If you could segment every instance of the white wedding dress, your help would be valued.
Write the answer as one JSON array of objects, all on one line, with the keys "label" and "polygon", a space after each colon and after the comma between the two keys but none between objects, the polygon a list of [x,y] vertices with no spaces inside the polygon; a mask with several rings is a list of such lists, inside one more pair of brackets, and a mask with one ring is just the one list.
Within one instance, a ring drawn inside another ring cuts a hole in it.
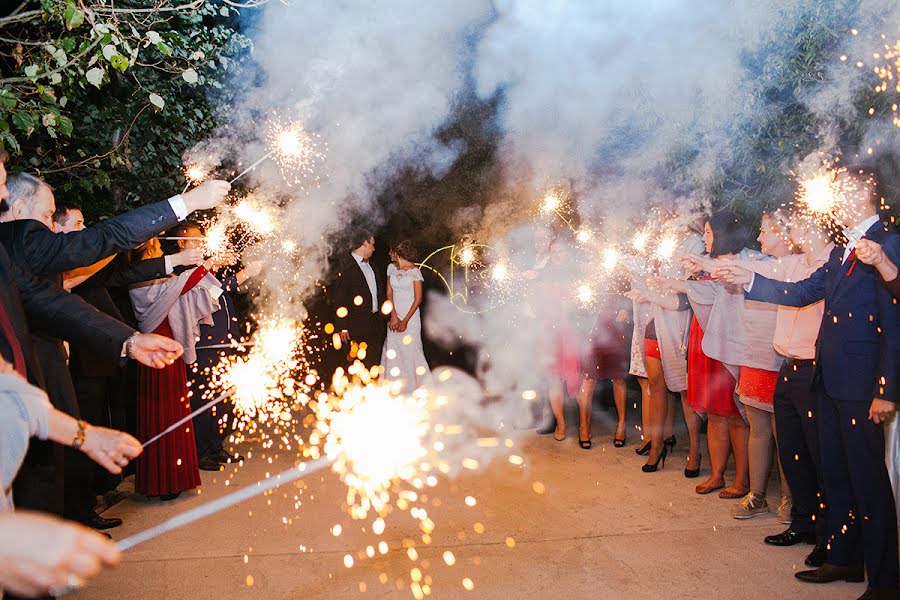
[{"label": "white wedding dress", "polygon": [[[404,390],[410,391],[431,382],[431,372],[425,359],[421,335],[421,312],[418,308],[409,320],[405,332],[395,332],[388,329],[381,362],[384,369],[382,379],[387,381],[402,380]],[[398,318],[404,318],[415,301],[414,281],[423,281],[423,277],[419,269],[400,270],[393,263],[388,266],[387,273],[393,292],[394,307]]]}]

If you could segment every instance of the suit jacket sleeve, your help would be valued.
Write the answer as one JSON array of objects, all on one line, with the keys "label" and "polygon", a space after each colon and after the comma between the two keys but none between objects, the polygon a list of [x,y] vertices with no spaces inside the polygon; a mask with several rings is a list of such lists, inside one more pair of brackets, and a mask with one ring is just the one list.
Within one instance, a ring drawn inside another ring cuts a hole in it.
[{"label": "suit jacket sleeve", "polygon": [[113,261],[78,287],[82,288],[111,287],[120,287],[140,282],[166,277],[165,257],[160,257],[140,261],[130,264],[125,264],[118,260]]},{"label": "suit jacket sleeve", "polygon": [[[900,235],[896,236],[891,236],[887,242],[883,246],[887,258],[900,269]],[[895,299],[900,299],[900,274],[892,280],[883,282]]]},{"label": "suit jacket sleeve", "polygon": [[755,274],[751,290],[744,293],[747,299],[786,306],[799,307],[807,306],[823,299],[825,294],[825,285],[831,269],[840,270],[843,249],[836,248],[828,261],[807,278],[798,282],[790,283],[773,280],[759,274]]},{"label": "suit jacket sleeve", "polygon": [[67,293],[61,288],[42,280],[10,263],[6,266],[12,274],[15,284],[19,291],[23,306],[30,322],[41,323],[41,329],[52,335],[74,343],[83,344],[101,354],[119,359],[123,343],[136,331],[121,322],[98,311],[76,295]]},{"label": "suit jacket sleeve", "polygon": [[170,204],[167,200],[135,209],[129,212],[109,219],[80,231],[62,234],[57,234],[43,226],[30,228],[25,234],[23,248],[29,269],[37,275],[51,275],[92,264],[113,254],[130,250],[165,230],[177,224],[178,220]]}]

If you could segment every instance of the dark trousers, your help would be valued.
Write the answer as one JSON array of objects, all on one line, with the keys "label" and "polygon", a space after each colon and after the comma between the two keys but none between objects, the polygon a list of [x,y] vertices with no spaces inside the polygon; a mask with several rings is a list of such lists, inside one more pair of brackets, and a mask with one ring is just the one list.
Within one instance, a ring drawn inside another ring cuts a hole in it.
[{"label": "dark trousers", "polygon": [[780,370],[774,394],[774,407],[780,464],[790,488],[793,504],[791,528],[801,533],[815,533],[818,544],[826,544],[827,530],[827,518],[821,473],[817,416],[819,412],[818,393],[812,388],[815,366],[789,366],[785,363]]},{"label": "dark trousers", "polygon": [[[200,413],[193,418],[193,424],[198,458],[213,457],[223,451],[223,442],[227,434],[231,413],[231,402],[226,400]],[[191,393],[190,401],[192,411],[198,409],[218,396],[220,391],[210,389],[210,367],[206,366],[201,368],[197,365],[214,365],[218,363],[218,356],[213,352],[213,358],[207,359],[202,353],[207,351],[197,350],[198,361],[196,365],[188,365],[188,377],[191,381],[190,385]]]},{"label": "dark trousers", "polygon": [[898,536],[896,511],[892,489],[884,458],[884,429],[867,418],[871,399],[852,401],[836,400],[823,391],[820,395],[819,432],[822,472],[828,506],[829,562],[841,566],[865,564],[869,586],[879,588],[895,588],[898,584]]},{"label": "dark trousers", "polygon": [[380,312],[375,312],[367,315],[365,322],[357,329],[351,330],[351,336],[354,342],[366,345],[366,353],[365,358],[361,361],[368,369],[381,364],[383,347],[386,339],[387,329],[387,322],[384,317]]}]

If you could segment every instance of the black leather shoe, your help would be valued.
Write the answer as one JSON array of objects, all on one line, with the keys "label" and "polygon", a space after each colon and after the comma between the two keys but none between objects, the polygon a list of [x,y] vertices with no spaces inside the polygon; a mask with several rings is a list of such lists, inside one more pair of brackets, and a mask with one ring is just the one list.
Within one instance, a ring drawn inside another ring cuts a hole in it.
[{"label": "black leather shoe", "polygon": [[120,526],[123,521],[119,518],[105,518],[96,514],[84,523],[84,524],[98,530],[104,530],[114,528]]},{"label": "black leather shoe", "polygon": [[862,582],[865,578],[863,566],[840,566],[824,563],[822,566],[814,570],[802,571],[795,573],[795,577],[802,581],[810,583],[828,583],[836,581],[857,582]]},{"label": "black leather shoe", "polygon": [[825,544],[817,544],[804,561],[807,566],[818,568],[825,564],[827,553]]},{"label": "black leather shoe", "polygon": [[801,533],[796,531],[790,528],[778,534],[764,537],[764,543],[775,546],[791,546],[802,543],[813,545],[816,543],[815,534]]},{"label": "black leather shoe", "polygon": [[215,457],[203,457],[198,460],[198,466],[200,470],[207,471],[221,471],[221,464]]},{"label": "black leather shoe", "polygon": [[879,588],[869,587],[863,595],[858,598],[858,600],[900,600],[900,589],[896,588]]}]

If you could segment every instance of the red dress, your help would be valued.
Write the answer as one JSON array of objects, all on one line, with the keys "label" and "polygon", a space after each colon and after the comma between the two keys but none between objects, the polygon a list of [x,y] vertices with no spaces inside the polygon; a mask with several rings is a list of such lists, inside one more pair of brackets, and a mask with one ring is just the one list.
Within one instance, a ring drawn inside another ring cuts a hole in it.
[{"label": "red dress", "polygon": [[703,331],[697,319],[693,316],[690,328],[689,336],[687,376],[687,400],[695,412],[724,417],[741,416],[734,399],[735,379],[722,363],[705,355],[702,349]]},{"label": "red dress", "polygon": [[[167,434],[146,448],[135,462],[136,473],[135,490],[148,496],[156,496],[179,493],[200,486],[200,479],[197,454],[192,422],[188,421],[184,426]],[[160,370],[138,364],[137,423],[137,433],[140,440],[150,439],[178,420],[191,413],[185,363],[179,358]],[[196,285],[207,272],[201,266],[191,274],[182,291],[182,295]],[[174,337],[167,317],[153,332],[170,338]]]}]

